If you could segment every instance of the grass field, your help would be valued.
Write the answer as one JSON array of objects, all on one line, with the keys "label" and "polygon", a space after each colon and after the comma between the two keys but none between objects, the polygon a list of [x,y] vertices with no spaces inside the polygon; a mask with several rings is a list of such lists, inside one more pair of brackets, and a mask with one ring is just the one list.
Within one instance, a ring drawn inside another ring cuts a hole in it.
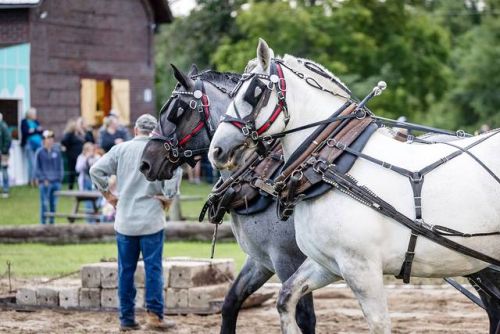
[{"label": "grass field", "polygon": [[[116,258],[116,247],[114,243],[81,244],[67,245],[30,244],[0,244],[0,279],[7,269],[7,261],[11,262],[11,270],[16,277],[34,277],[39,276],[52,277],[77,271],[82,264],[98,262],[102,259]],[[0,226],[39,224],[39,193],[37,188],[24,186],[11,188],[10,198],[6,199],[0,199]],[[202,242],[170,242],[166,240],[164,252],[165,257],[179,256],[200,257],[206,258],[210,256],[210,243]],[[195,195],[202,196],[203,200],[181,202],[182,215],[193,220],[198,215],[212,186],[207,184],[194,185],[184,181],[181,186],[181,194],[186,195]],[[217,245],[215,254],[217,258],[234,258],[239,271],[245,259],[245,255],[236,243],[221,243]],[[57,212],[70,212],[73,204],[73,200],[66,198],[60,198],[58,205]],[[57,219],[56,223],[67,223],[66,219]],[[85,224],[81,219],[77,224]]]},{"label": "grass field", "polygon": [[[117,255],[116,246],[114,243],[83,244],[69,245],[48,245],[47,244],[0,244],[0,277],[3,276],[7,269],[7,261],[11,262],[11,271],[15,277],[52,277],[67,274],[78,270],[81,265],[89,263],[98,262],[104,259],[116,259]],[[182,256],[208,258],[210,255],[211,244],[206,242],[169,242],[167,241],[164,246],[164,257]],[[246,257],[239,247],[236,243],[220,243],[216,245],[215,258],[234,258],[236,265],[236,269],[239,271]]]},{"label": "grass field", "polygon": [[[26,225],[39,223],[39,215],[40,205],[38,188],[34,188],[25,186],[13,187],[12,186],[9,199],[5,199],[0,198],[0,226],[7,225]],[[205,183],[197,185],[191,184],[187,182],[183,182],[181,186],[181,193],[184,195],[195,195],[202,196],[203,200],[182,202],[181,207],[182,214],[186,217],[192,219],[197,217],[212,187],[212,186]],[[59,212],[69,213],[73,205],[73,200],[69,198],[60,198],[58,203],[57,210]],[[55,223],[67,223],[66,219],[62,218],[58,218]],[[79,223],[84,223],[84,220],[79,220]]]}]

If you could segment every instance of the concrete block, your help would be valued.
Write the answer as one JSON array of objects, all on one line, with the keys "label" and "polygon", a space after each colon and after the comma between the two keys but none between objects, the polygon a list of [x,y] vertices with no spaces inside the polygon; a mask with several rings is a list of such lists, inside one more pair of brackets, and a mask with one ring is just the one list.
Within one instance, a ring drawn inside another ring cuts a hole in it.
[{"label": "concrete block", "polygon": [[209,302],[215,299],[219,299],[223,298],[226,294],[229,288],[229,283],[222,284],[209,286],[195,287],[189,289],[188,297],[188,301],[189,307],[194,308],[199,308],[204,309],[209,308]]},{"label": "concrete block", "polygon": [[118,286],[118,264],[115,262],[110,262],[106,263],[102,263],[100,267],[100,277],[101,287],[106,289],[117,288]]},{"label": "concrete block", "polygon": [[[138,262],[137,268],[134,277],[134,281],[137,288],[144,288],[145,286],[145,273],[144,262],[140,261],[141,262]],[[162,265],[163,265],[164,287],[168,287],[169,275],[169,270],[168,272],[169,265],[168,263],[164,261]]]},{"label": "concrete block", "polygon": [[17,290],[16,297],[16,303],[20,305],[36,305],[37,303],[36,292],[36,288],[32,288],[26,287],[25,288],[21,288]]},{"label": "concrete block", "polygon": [[165,303],[166,307],[170,309],[183,308],[187,308],[189,304],[188,303],[188,289],[168,288],[167,287],[165,294],[166,298]]},{"label": "concrete block", "polygon": [[176,260],[168,264],[169,278],[169,287],[178,288],[189,288],[193,287],[211,285],[228,282],[234,279],[235,266],[233,260],[221,259],[215,260],[192,260],[188,261]]},{"label": "concrete block", "polygon": [[61,288],[59,292],[59,305],[64,308],[73,307],[78,307],[79,305],[79,298],[80,288],[78,287],[71,287],[69,288]]},{"label": "concrete block", "polygon": [[99,288],[101,285],[101,271],[100,266],[101,266],[100,262],[95,264],[90,264],[82,266],[80,272],[81,276],[82,286],[84,288]]},{"label": "concrete block", "polygon": [[118,291],[117,289],[102,289],[101,292],[101,307],[106,308],[118,308],[119,306]]},{"label": "concrete block", "polygon": [[85,308],[100,308],[101,300],[101,290],[98,288],[81,288],[80,291],[80,307]]},{"label": "concrete block", "polygon": [[53,287],[39,287],[36,291],[37,305],[42,306],[51,306],[55,307],[59,306],[59,290]]}]

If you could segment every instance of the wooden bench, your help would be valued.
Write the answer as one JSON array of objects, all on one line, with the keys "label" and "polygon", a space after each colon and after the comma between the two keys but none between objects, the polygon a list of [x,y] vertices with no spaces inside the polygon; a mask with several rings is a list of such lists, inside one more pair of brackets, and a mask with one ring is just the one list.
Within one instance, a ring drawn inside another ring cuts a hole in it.
[{"label": "wooden bench", "polygon": [[[45,216],[48,217],[60,217],[67,218],[70,223],[74,223],[75,220],[80,219],[94,219],[99,223],[101,217],[99,208],[97,204],[97,200],[102,197],[101,193],[98,191],[89,191],[67,190],[56,191],[55,195],[59,197],[66,197],[73,198],[75,202],[71,213],[46,213]],[[80,204],[87,201],[92,201],[92,212],[88,212],[80,210]]]}]

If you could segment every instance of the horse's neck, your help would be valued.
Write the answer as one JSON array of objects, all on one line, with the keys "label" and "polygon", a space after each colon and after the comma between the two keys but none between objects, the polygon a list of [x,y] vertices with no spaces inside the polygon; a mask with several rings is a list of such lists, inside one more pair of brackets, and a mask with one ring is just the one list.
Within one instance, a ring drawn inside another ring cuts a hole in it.
[{"label": "horse's neck", "polygon": [[[332,115],[336,111],[345,103],[345,99],[337,97],[325,92],[319,90],[308,85],[302,80],[293,75],[288,75],[287,80],[287,104],[290,115],[290,119],[286,129],[292,129],[326,119]],[[286,135],[282,141],[283,145],[284,157],[286,161],[290,156],[306,139],[317,127],[313,127]]]}]

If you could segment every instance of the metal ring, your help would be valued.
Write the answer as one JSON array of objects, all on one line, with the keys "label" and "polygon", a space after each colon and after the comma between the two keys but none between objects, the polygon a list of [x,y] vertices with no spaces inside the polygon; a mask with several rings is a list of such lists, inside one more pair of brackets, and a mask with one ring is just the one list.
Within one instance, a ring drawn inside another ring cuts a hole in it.
[{"label": "metal ring", "polygon": [[183,153],[184,157],[188,158],[193,156],[193,154],[192,150],[185,150]]},{"label": "metal ring", "polygon": [[163,145],[166,151],[170,151],[171,147],[168,142],[165,142],[164,145]]},{"label": "metal ring", "polygon": [[[303,178],[303,174],[302,170],[295,170],[291,175],[292,177],[297,179],[297,181],[299,181]],[[299,175],[298,177],[296,176]]]},{"label": "metal ring", "polygon": [[[355,115],[356,115],[356,119],[361,120],[365,118],[367,114],[365,110],[363,109],[357,109]],[[362,112],[361,113],[361,114],[358,113]]]},{"label": "metal ring", "polygon": [[333,146],[334,148],[337,142],[335,139],[336,138],[330,138],[326,141],[326,145],[333,148]]},{"label": "metal ring", "polygon": [[190,108],[192,109],[196,109],[196,108],[198,104],[199,103],[195,100],[191,100],[189,103]]},{"label": "metal ring", "polygon": [[456,132],[456,136],[459,138],[464,138],[466,134],[464,130],[457,130]]}]

